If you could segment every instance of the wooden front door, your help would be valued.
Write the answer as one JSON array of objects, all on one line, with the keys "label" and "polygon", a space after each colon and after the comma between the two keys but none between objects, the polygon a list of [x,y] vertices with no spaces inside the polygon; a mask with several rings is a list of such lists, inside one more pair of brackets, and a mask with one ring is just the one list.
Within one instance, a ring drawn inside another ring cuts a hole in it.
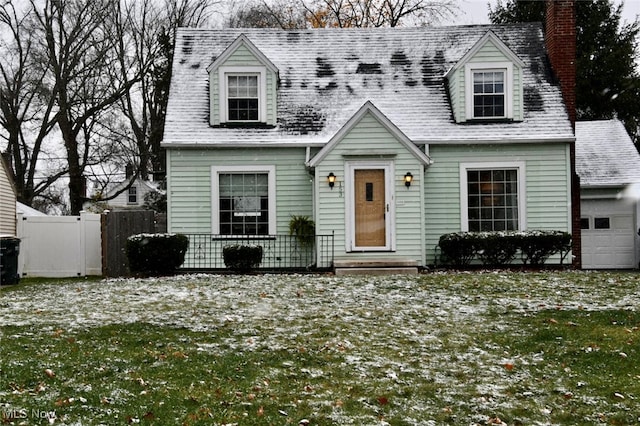
[{"label": "wooden front door", "polygon": [[386,236],[387,235],[386,228],[385,169],[356,169],[354,172],[354,193],[355,245],[358,247],[384,247],[387,245]]}]

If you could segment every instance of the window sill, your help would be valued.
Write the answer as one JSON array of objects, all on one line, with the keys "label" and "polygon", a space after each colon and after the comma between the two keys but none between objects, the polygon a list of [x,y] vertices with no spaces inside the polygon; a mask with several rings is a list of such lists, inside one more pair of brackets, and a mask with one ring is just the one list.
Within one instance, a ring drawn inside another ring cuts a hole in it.
[{"label": "window sill", "polygon": [[478,124],[491,124],[510,123],[517,122],[512,118],[469,118],[465,121],[458,124],[467,124],[471,125]]},{"label": "window sill", "polygon": [[265,129],[270,129],[276,127],[263,122],[226,122],[212,127],[217,128],[246,128]]}]

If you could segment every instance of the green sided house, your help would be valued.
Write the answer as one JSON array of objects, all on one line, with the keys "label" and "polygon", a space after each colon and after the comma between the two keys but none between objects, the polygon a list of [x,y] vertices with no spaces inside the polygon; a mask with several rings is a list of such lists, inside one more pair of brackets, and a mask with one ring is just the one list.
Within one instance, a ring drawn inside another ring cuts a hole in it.
[{"label": "green sided house", "polygon": [[[541,23],[499,26],[468,26],[435,28],[335,29],[286,31],[269,29],[178,30],[163,145],[167,151],[168,231],[187,234],[191,242],[184,268],[202,269],[223,267],[220,247],[240,241],[263,245],[265,267],[330,266],[344,262],[388,262],[422,267],[436,263],[438,239],[442,234],[459,231],[512,230],[572,230],[571,194],[573,127],[557,77],[551,68]],[[316,244],[310,249],[289,238],[289,223],[293,216],[307,216],[315,222]],[[301,259],[300,251],[311,252],[311,259]]]}]

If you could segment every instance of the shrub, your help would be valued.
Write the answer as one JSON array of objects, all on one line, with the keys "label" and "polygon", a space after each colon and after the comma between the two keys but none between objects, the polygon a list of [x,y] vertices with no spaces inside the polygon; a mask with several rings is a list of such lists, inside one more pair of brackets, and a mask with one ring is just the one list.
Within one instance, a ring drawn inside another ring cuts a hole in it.
[{"label": "shrub", "polygon": [[518,240],[516,234],[509,232],[484,232],[476,234],[474,239],[476,252],[484,266],[496,266],[509,264],[515,257],[518,247]]},{"label": "shrub", "polygon": [[168,234],[139,234],[131,236],[127,239],[126,248],[126,252],[129,263],[129,268],[132,273],[146,275],[161,275],[173,273],[184,261],[185,254],[188,248],[189,242],[188,238],[181,234]]},{"label": "shrub", "polygon": [[457,267],[467,266],[474,257],[476,252],[475,243],[475,237],[473,233],[463,232],[459,232],[442,235],[439,240],[439,245],[443,255],[447,261]]},{"label": "shrub", "polygon": [[263,249],[261,246],[249,245],[230,245],[223,248],[223,259],[226,267],[237,272],[248,272],[258,267],[262,260],[263,253]]},{"label": "shrub", "polygon": [[561,231],[522,231],[520,232],[462,232],[446,234],[441,236],[439,242],[444,261],[456,267],[468,266],[477,255],[485,266],[497,266],[509,264],[514,258],[519,249],[524,265],[543,265],[550,256],[562,252],[568,252],[571,248],[571,234]]},{"label": "shrub", "polygon": [[571,234],[561,231],[528,231],[517,233],[518,242],[518,246],[521,252],[522,260],[524,264],[537,265],[542,265],[550,256],[560,252],[565,252],[571,249]]}]

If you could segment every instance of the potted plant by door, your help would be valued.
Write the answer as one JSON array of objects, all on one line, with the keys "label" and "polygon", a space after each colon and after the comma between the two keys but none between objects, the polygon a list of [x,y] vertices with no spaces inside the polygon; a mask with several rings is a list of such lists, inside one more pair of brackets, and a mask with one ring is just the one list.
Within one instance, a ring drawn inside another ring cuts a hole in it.
[{"label": "potted plant by door", "polygon": [[307,267],[313,264],[315,259],[314,255],[315,237],[315,224],[313,220],[307,216],[293,215],[289,223],[289,235],[293,236],[295,245],[292,251],[291,260],[294,266],[303,266]]}]

